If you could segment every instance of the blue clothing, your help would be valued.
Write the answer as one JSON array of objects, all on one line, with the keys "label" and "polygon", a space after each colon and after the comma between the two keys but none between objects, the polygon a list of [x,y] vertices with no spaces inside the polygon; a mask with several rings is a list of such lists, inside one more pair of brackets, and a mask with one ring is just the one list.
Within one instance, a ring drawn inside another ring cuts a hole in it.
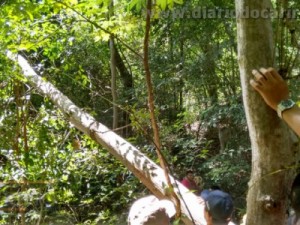
[{"label": "blue clothing", "polygon": [[211,191],[207,189],[205,189],[201,192],[200,196],[201,196],[205,201]]}]

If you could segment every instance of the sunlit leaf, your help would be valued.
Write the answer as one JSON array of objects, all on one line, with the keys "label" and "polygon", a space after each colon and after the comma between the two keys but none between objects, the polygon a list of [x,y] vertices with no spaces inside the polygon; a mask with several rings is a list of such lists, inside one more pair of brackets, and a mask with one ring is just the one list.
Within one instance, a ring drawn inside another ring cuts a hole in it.
[{"label": "sunlit leaf", "polygon": [[32,13],[27,10],[26,11],[26,12],[32,22],[34,19],[34,18],[32,14]]}]

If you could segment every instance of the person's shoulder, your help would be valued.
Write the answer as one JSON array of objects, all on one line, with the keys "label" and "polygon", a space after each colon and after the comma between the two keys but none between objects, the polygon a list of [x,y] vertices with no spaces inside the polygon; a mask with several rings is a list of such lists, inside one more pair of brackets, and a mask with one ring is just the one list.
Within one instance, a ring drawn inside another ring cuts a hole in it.
[{"label": "person's shoulder", "polygon": [[181,181],[181,183],[188,183],[188,180],[185,178],[184,177]]},{"label": "person's shoulder", "polygon": [[190,186],[190,181],[189,183],[188,179],[184,178],[181,182],[185,187],[189,188]]}]

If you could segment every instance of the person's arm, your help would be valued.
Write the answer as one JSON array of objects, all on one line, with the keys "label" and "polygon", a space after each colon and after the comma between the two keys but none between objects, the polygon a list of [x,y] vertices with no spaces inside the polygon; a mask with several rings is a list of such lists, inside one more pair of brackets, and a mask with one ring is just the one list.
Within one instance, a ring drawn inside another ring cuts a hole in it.
[{"label": "person's arm", "polygon": [[[254,69],[252,72],[255,78],[250,81],[251,86],[262,96],[267,105],[276,111],[279,103],[283,100],[289,99],[289,91],[288,87],[286,83],[276,70],[272,68],[267,69],[263,68],[258,71]],[[282,116],[283,120],[296,132],[299,137],[300,135],[300,108],[296,105],[291,108],[283,111]]]},{"label": "person's arm", "polygon": [[300,108],[296,105],[290,109],[283,111],[282,116],[282,117],[289,126],[296,132],[299,137],[300,135]]}]

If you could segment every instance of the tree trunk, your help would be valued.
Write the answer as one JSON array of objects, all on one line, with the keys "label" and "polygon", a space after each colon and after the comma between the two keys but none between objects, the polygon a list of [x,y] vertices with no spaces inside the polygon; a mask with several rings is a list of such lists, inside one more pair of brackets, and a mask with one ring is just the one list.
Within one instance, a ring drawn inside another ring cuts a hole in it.
[{"label": "tree trunk", "polygon": [[283,225],[285,221],[288,195],[294,172],[293,167],[299,157],[297,154],[298,148],[298,141],[285,124],[280,120],[275,112],[267,106],[259,95],[249,86],[249,81],[252,77],[251,70],[263,67],[268,67],[273,66],[273,39],[272,26],[270,18],[266,19],[261,17],[257,18],[255,13],[264,11],[270,9],[271,5],[270,0],[236,0],[237,25],[238,37],[238,57],[246,116],[251,140],[252,150],[252,170],[247,199],[247,225],[255,225],[259,224],[266,225]]},{"label": "tree trunk", "polygon": [[207,93],[209,100],[210,105],[213,105],[218,103],[218,87],[219,79],[217,75],[216,74],[216,65],[214,53],[214,47],[211,43],[207,43],[209,44],[202,46],[202,50],[205,55],[205,59],[204,63],[205,67],[203,67],[203,76],[207,76],[207,78],[205,81],[207,85]]},{"label": "tree trunk", "polygon": [[[117,76],[116,57],[116,51],[114,39],[113,35],[110,35],[110,38],[109,43],[111,56],[110,57],[110,61],[111,81],[111,86],[113,105],[113,125],[112,123],[113,130],[117,129],[118,127],[118,118],[119,120],[118,113],[117,94],[117,84],[116,80],[117,80],[116,76]],[[109,7],[109,17],[113,16],[114,12],[114,2],[115,1],[111,0]]]},{"label": "tree trunk", "polygon": [[119,128],[118,127],[118,110],[117,97],[117,93],[116,76],[117,72],[116,65],[116,51],[114,41],[113,35],[112,37],[111,35],[109,45],[110,43],[110,51],[111,55],[110,60],[111,80],[111,87],[113,103],[113,129]]},{"label": "tree trunk", "polygon": [[[104,147],[125,166],[159,199],[166,198],[170,200],[174,203],[174,199],[167,194],[169,190],[165,190],[167,183],[163,170],[131,144],[102,124],[98,122],[90,115],[79,108],[50,83],[45,81],[35,73],[28,63],[23,57],[19,55],[16,57],[10,53],[8,53],[8,57],[17,62],[23,70],[23,73],[29,83],[37,89],[42,94],[52,100],[55,105],[61,110],[72,124],[78,129],[91,137],[91,138]],[[196,224],[197,225],[202,225],[206,224],[204,217],[204,206],[203,202],[187,189],[178,181],[171,176],[169,177],[174,187],[174,191],[178,194],[181,204],[181,210],[184,217],[184,222],[188,225]],[[229,225],[233,225],[231,222]]]},{"label": "tree trunk", "polygon": [[127,109],[132,106],[133,102],[134,94],[134,84],[132,74],[126,67],[120,54],[118,48],[115,48],[116,64],[120,76],[123,83],[123,88],[126,101],[125,110],[122,110],[122,114],[123,120],[121,125],[119,122],[119,127],[120,125],[124,127],[122,130],[122,136],[125,137],[130,137],[132,134],[132,129],[130,117],[129,113]]}]

